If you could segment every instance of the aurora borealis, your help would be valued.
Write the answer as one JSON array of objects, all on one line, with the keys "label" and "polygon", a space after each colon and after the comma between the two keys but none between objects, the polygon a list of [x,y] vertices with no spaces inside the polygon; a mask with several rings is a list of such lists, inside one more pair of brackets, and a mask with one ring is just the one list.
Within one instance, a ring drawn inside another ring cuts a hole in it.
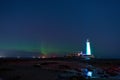
[{"label": "aurora borealis", "polygon": [[[59,55],[74,52],[81,51],[85,52],[86,39],[88,38],[90,39],[92,52],[96,57],[101,58],[120,58],[119,47],[120,49],[120,42],[119,44],[120,38],[120,9],[120,1],[118,0],[65,0],[28,0],[30,1],[24,0],[1,0],[0,3],[0,55],[5,55],[5,56],[9,55],[13,56],[20,52],[19,56],[20,55],[24,56],[26,53],[28,56],[33,55],[45,54],[45,55],[54,53]],[[30,54],[28,53],[31,52]]]}]

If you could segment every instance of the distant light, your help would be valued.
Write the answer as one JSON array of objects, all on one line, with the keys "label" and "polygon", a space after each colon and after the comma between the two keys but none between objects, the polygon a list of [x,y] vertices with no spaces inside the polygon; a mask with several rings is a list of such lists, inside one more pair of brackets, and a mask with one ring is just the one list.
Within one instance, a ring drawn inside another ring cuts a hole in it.
[{"label": "distant light", "polygon": [[34,56],[32,56],[32,58],[37,58]]},{"label": "distant light", "polygon": [[43,59],[47,57],[45,56],[40,57]]},{"label": "distant light", "polygon": [[0,56],[0,58],[6,58],[6,56]]},{"label": "distant light", "polygon": [[3,56],[0,56],[0,58],[3,58]]},{"label": "distant light", "polygon": [[80,54],[82,53],[78,53],[78,56],[82,55]]},{"label": "distant light", "polygon": [[82,50],[80,54],[82,55],[83,54]]}]

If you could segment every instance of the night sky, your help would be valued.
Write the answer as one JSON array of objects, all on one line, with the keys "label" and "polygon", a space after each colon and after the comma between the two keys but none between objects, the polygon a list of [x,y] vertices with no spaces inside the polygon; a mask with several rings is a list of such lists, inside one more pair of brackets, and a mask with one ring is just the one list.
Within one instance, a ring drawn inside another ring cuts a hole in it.
[{"label": "night sky", "polygon": [[120,1],[118,0],[0,0],[0,56],[27,56],[45,54],[52,54],[63,55],[63,54],[75,52],[82,51],[85,53],[85,45],[87,37],[89,39],[91,43],[92,53],[98,58],[120,58],[120,5]]}]

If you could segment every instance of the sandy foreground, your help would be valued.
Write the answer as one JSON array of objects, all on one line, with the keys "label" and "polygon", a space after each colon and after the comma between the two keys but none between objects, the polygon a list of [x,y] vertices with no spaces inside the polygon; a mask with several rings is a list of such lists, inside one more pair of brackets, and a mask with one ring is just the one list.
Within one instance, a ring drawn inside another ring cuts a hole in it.
[{"label": "sandy foreground", "polygon": [[[52,68],[52,70],[48,69],[50,70],[46,69],[45,69],[38,67],[33,66],[38,63],[45,62],[47,62],[45,61],[34,61],[30,60],[31,61],[18,60],[8,61],[10,60],[6,61],[5,63],[3,60],[1,64],[0,62],[0,80],[56,80],[57,75],[61,72],[57,71],[54,71],[53,69],[55,68]],[[74,68],[76,67],[80,67],[78,66],[79,64],[79,62],[76,62],[72,61],[74,62],[68,61],[59,61],[53,60],[58,63],[60,63],[57,65],[61,64],[68,65]],[[85,63],[82,64],[81,62],[80,64],[81,68],[82,66],[83,68]],[[100,80],[102,80],[101,79],[97,79],[98,80]],[[106,79],[102,79],[103,80],[107,80]],[[110,79],[108,80],[112,80],[114,79]],[[51,67],[55,67],[56,66],[53,66]],[[50,61],[51,60],[49,60],[46,61]],[[95,79],[93,79],[95,80],[97,80]]]},{"label": "sandy foreground", "polygon": [[3,64],[5,65],[1,65],[0,68],[0,80],[55,80],[57,73],[58,72],[48,70],[42,69],[38,67],[34,67],[33,64],[21,64],[23,65],[19,64]]}]

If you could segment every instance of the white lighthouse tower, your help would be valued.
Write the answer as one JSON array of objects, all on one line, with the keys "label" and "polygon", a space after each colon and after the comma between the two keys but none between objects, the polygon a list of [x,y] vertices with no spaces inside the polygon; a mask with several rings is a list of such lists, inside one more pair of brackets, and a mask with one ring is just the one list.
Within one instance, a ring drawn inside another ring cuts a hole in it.
[{"label": "white lighthouse tower", "polygon": [[87,38],[86,47],[86,55],[91,55],[91,51],[90,44],[89,40]]}]

